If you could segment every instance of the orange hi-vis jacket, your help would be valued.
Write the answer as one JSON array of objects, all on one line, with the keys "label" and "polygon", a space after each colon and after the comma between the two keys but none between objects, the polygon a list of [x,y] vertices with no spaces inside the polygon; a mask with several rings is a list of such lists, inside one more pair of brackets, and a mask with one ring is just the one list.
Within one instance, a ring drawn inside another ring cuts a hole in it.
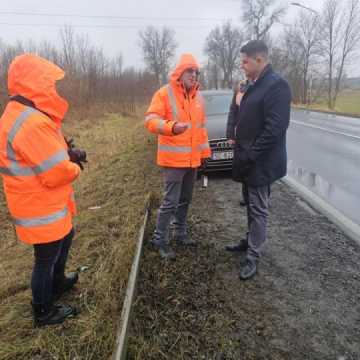
[{"label": "orange hi-vis jacket", "polygon": [[[157,162],[159,166],[183,168],[185,167],[194,168],[201,166],[201,159],[210,157],[211,153],[207,135],[206,122],[203,100],[198,90],[198,85],[193,88],[188,94],[179,79],[183,73],[187,68],[200,69],[193,56],[189,54],[184,54],[170,77],[169,84],[159,89],[155,94],[145,115],[145,127],[152,133],[158,134],[158,145]],[[173,134],[172,128],[176,122],[184,122],[189,124],[188,128],[184,133],[177,135]]]},{"label": "orange hi-vis jacket", "polygon": [[67,150],[67,145],[61,132],[61,124],[68,107],[67,102],[56,93],[55,82],[63,78],[65,74],[63,70],[54,64],[40,57],[28,53],[15,58],[10,65],[8,73],[8,87],[10,96],[20,96],[33,103],[34,107],[15,101],[9,101],[0,120],[0,173],[2,177],[7,204],[15,226],[18,238],[26,243],[35,244],[47,243],[59,240],[69,233],[72,227],[72,215],[76,212],[73,190],[71,184],[78,176],[80,172],[79,166],[69,161]]}]

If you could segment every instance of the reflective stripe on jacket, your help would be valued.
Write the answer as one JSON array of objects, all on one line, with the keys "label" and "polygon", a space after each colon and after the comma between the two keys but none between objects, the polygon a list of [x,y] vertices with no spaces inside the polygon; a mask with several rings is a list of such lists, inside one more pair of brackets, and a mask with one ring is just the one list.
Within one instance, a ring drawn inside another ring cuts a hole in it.
[{"label": "reflective stripe on jacket", "polygon": [[[188,68],[198,68],[196,61],[191,55],[185,54],[181,58],[179,63],[171,76],[169,84],[163,87],[156,92],[148,109],[145,116],[145,126],[151,132],[158,135],[158,146],[157,161],[158,165],[166,167],[187,167],[196,168],[200,166],[201,162],[201,158],[207,158],[211,156],[206,126],[206,119],[203,102],[200,94],[198,91],[198,86],[187,93],[179,81],[181,74]],[[175,136],[172,131],[175,122],[184,122],[188,124],[188,129],[183,133]]]},{"label": "reflective stripe on jacket", "polygon": [[[36,109],[26,106],[15,101],[10,101],[6,107],[4,113],[0,119],[0,174],[3,178],[4,189],[8,207],[14,223],[19,240],[31,244],[38,244],[56,241],[64,237],[72,229],[72,216],[76,210],[73,190],[71,183],[79,176],[80,168],[69,160],[66,143],[61,132],[59,117],[54,120]],[[30,84],[36,88],[36,83],[41,81],[41,77],[52,80],[55,87],[55,82],[52,64],[44,68],[44,62],[40,62],[37,71],[33,69],[34,78],[29,77],[23,81],[34,81]],[[53,98],[51,106],[56,110],[56,103]],[[37,93],[37,100],[41,101],[41,94]],[[12,71],[16,73],[17,67],[12,66]],[[14,74],[9,71],[9,80]],[[26,57],[21,60],[26,62]],[[42,100],[45,103],[45,96]]]}]

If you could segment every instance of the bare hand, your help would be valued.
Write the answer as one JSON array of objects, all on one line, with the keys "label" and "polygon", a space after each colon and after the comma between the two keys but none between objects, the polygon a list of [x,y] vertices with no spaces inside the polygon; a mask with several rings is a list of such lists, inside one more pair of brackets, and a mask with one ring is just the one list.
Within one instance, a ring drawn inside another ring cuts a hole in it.
[{"label": "bare hand", "polygon": [[231,139],[228,139],[228,143],[231,145],[235,145],[235,140]]},{"label": "bare hand", "polygon": [[185,132],[188,128],[188,124],[184,122],[176,122],[174,126],[173,125],[173,130],[172,130],[175,135],[181,134]]}]

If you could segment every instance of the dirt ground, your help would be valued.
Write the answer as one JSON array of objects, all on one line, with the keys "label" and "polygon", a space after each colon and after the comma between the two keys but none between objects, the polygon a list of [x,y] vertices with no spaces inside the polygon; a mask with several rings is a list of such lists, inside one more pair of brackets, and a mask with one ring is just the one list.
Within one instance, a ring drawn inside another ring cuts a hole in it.
[{"label": "dirt ground", "polygon": [[132,332],[129,343],[129,359],[229,359],[354,360],[360,359],[360,246],[348,238],[324,217],[312,209],[283,183],[276,183],[272,189],[268,237],[257,275],[252,281],[240,282],[238,275],[242,256],[229,254],[224,249],[224,245],[240,238],[246,233],[246,213],[239,205],[241,186],[226,177],[211,177],[208,188],[204,191],[198,183],[190,217],[192,237],[198,241],[197,249],[193,250],[176,247],[177,259],[171,263],[164,263],[150,245],[146,245],[139,281],[138,297],[135,305]]}]

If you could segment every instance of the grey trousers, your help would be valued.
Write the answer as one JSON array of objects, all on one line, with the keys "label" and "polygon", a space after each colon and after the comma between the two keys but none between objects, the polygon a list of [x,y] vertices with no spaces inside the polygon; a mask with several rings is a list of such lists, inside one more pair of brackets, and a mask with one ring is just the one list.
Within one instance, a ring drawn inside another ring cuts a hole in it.
[{"label": "grey trousers", "polygon": [[187,234],[187,227],[186,220],[189,206],[191,202],[196,175],[196,169],[190,168],[171,168],[167,167],[163,168],[164,186],[164,196],[157,215],[156,227],[152,241],[159,245],[169,243],[169,233],[170,223],[174,217],[175,234],[182,236]]},{"label": "grey trousers", "polygon": [[270,184],[262,187],[254,187],[243,185],[245,191],[248,199],[247,209],[248,229],[247,239],[248,243],[247,258],[251,260],[258,260],[261,255],[261,251],[266,239],[266,232],[268,213],[270,194]]}]

